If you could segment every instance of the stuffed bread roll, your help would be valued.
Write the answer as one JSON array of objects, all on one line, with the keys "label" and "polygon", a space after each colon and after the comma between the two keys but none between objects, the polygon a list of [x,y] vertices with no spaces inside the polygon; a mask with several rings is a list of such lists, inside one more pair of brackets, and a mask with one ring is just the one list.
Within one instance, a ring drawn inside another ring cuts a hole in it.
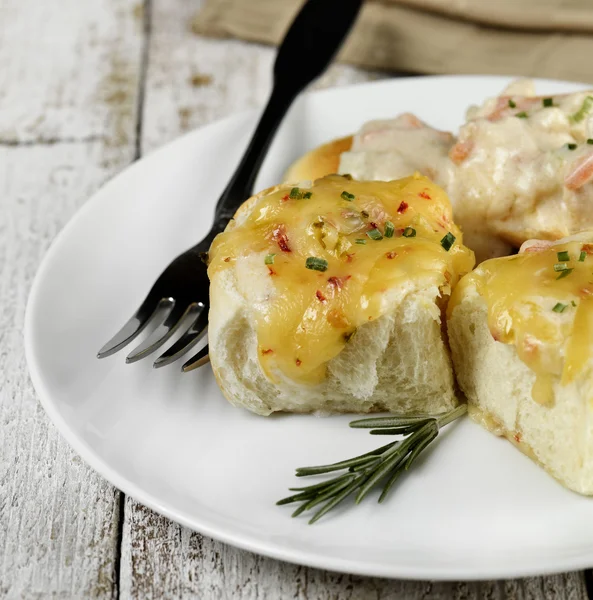
[{"label": "stuffed bread roll", "polygon": [[593,231],[550,242],[532,240],[524,243],[518,255],[485,261],[473,272],[462,279],[454,291],[448,309],[448,330],[457,379],[469,402],[470,412],[474,419],[496,434],[504,436],[567,487],[583,494],[593,493]]},{"label": "stuffed bread roll", "polygon": [[298,187],[278,186],[264,191],[243,203],[226,230],[214,240],[209,255],[210,296],[209,339],[211,365],[224,394],[231,403],[265,416],[276,411],[302,412],[442,411],[455,406],[454,381],[441,314],[453,286],[474,264],[473,253],[462,245],[460,232],[452,221],[450,204],[444,192],[420,174],[397,181],[368,183],[335,174]]}]

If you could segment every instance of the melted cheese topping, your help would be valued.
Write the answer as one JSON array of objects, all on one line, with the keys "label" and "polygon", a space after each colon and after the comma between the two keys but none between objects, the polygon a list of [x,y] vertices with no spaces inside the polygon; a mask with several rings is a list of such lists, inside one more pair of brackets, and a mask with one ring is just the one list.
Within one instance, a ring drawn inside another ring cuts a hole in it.
[{"label": "melted cheese topping", "polygon": [[[543,404],[552,404],[554,381],[566,386],[582,373],[592,357],[593,323],[593,244],[582,242],[588,236],[581,234],[570,240],[553,243],[530,244],[518,255],[484,261],[476,270],[462,279],[453,294],[448,307],[449,315],[472,287],[484,298],[488,308],[488,325],[494,339],[502,343],[514,345],[521,360],[535,372],[536,380],[532,390],[532,399]],[[588,239],[593,240],[593,233]]]},{"label": "melted cheese topping", "polygon": [[[249,307],[257,335],[261,365],[270,380],[282,375],[302,383],[318,383],[325,378],[327,363],[341,351],[357,328],[391,311],[408,293],[432,287],[448,294],[461,275],[469,271],[474,263],[473,253],[461,244],[461,233],[452,222],[451,207],[445,192],[426,178],[417,174],[401,180],[388,182],[359,182],[340,176],[331,176],[318,180],[309,188],[291,190],[284,187],[258,199],[249,210],[239,211],[236,220],[214,240],[209,255],[209,278],[222,270],[234,268],[238,281],[245,265],[249,264],[249,278],[239,289]],[[449,232],[457,239],[448,252],[440,242]],[[321,259],[322,271],[306,268],[306,261],[311,258]],[[248,299],[250,286],[264,292]],[[394,227],[393,237],[386,237],[390,221]]]}]

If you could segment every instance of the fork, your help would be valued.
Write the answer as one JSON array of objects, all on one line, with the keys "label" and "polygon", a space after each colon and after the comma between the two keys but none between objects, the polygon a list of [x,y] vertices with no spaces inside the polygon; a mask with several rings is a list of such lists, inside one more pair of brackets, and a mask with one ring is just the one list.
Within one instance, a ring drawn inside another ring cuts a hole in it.
[{"label": "fork", "polygon": [[[155,368],[167,365],[177,360],[199,342],[207,332],[209,301],[209,282],[207,274],[207,253],[215,236],[223,231],[239,206],[251,194],[254,183],[266,153],[284,116],[298,94],[327,68],[355,21],[363,0],[308,0],[297,15],[280,45],[273,69],[273,87],[268,101],[245,153],[216,206],[213,226],[203,240],[173,260],[158,278],[133,316],[98,352],[97,357],[103,358],[114,354],[134,340],[150,322],[158,324],[150,335],[126,357],[126,363],[133,363],[150,355],[168,341],[185,323],[185,329],[177,341],[153,362]],[[182,366],[182,371],[187,372],[208,362],[208,345],[206,345]]]}]

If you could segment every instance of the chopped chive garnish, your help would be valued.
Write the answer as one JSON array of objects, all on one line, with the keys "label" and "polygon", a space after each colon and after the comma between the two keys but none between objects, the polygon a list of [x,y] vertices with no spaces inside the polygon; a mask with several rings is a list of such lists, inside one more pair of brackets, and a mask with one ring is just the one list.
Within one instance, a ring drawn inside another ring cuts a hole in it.
[{"label": "chopped chive garnish", "polygon": [[307,257],[305,267],[312,270],[322,271],[326,271],[328,267],[328,262],[324,259],[316,257]]},{"label": "chopped chive garnish", "polygon": [[588,254],[584,251],[581,251],[579,257],[578,261],[580,262],[584,262],[587,255]]},{"label": "chopped chive garnish", "polygon": [[524,111],[522,111],[514,115],[518,118],[528,118],[528,114]]},{"label": "chopped chive garnish", "polygon": [[562,303],[558,302],[553,308],[552,310],[557,313],[562,313],[567,307],[567,305]]},{"label": "chopped chive garnish", "polygon": [[576,307],[577,305],[573,299],[571,302],[571,303],[573,307]]},{"label": "chopped chive garnish", "polygon": [[561,261],[568,261],[570,260],[570,256],[568,251],[561,251],[557,253],[558,260]]},{"label": "chopped chive garnish", "polygon": [[384,236],[387,238],[391,238],[394,234],[395,228],[394,224],[390,221],[386,221],[385,224]]},{"label": "chopped chive garnish", "polygon": [[508,104],[510,108],[516,108],[516,103],[511,99],[509,99]]},{"label": "chopped chive garnish", "polygon": [[408,238],[415,237],[416,235],[416,231],[414,228],[410,227],[406,227],[403,232],[402,236]]},{"label": "chopped chive garnish", "polygon": [[570,117],[570,120],[576,123],[581,122],[587,115],[593,107],[593,96],[587,96],[584,100],[582,104],[580,109]]},{"label": "chopped chive garnish", "polygon": [[348,191],[343,191],[341,194],[341,198],[348,201],[352,201],[355,199],[355,195],[352,194],[347,192]]},{"label": "chopped chive garnish", "polygon": [[267,254],[265,258],[265,264],[268,265],[274,264],[276,254]]},{"label": "chopped chive garnish", "polygon": [[289,197],[292,199],[301,199],[302,197],[302,193],[301,193],[299,188],[297,187],[293,187],[290,192]]},{"label": "chopped chive garnish", "polygon": [[555,272],[560,272],[565,271],[569,269],[568,264],[564,262],[560,263],[558,263],[554,264],[554,268],[553,266]]},{"label": "chopped chive garnish", "polygon": [[563,278],[569,275],[573,270],[572,268],[568,268],[570,269],[563,270],[556,279],[558,280]]},{"label": "chopped chive garnish", "polygon": [[355,238],[355,243],[360,245],[364,245],[368,242],[367,241],[366,239],[358,238],[356,240]]},{"label": "chopped chive garnish", "polygon": [[575,143],[568,143],[567,146],[568,150],[575,150],[577,148],[577,144]]},{"label": "chopped chive garnish", "polygon": [[312,196],[312,192],[308,191],[303,194],[303,199],[310,199]]},{"label": "chopped chive garnish", "polygon": [[588,138],[587,140],[587,144],[592,145],[593,145],[593,138]]},{"label": "chopped chive garnish", "polygon": [[553,105],[553,99],[551,98],[544,98],[542,101],[543,106],[546,107],[552,107]]},{"label": "chopped chive garnish", "polygon": [[456,237],[450,232],[448,232],[441,240],[440,242],[442,247],[447,251],[449,251],[451,247],[452,247],[456,239]]},{"label": "chopped chive garnish", "polygon": [[376,228],[366,232],[367,236],[371,239],[376,241],[380,240],[384,237],[383,236],[380,231]]}]

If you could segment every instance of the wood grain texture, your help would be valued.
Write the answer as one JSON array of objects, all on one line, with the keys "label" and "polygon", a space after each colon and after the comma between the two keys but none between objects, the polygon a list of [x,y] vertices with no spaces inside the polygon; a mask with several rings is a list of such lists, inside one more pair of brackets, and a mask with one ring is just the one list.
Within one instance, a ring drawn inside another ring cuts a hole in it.
[{"label": "wood grain texture", "polygon": [[118,530],[121,494],[80,461],[50,423],[31,386],[25,361],[22,334],[25,306],[32,279],[50,242],[80,206],[100,186],[133,159],[142,35],[132,0],[63,1],[42,3],[32,0],[4,0],[0,4],[0,536],[0,598],[111,598],[117,595]]},{"label": "wood grain texture", "polygon": [[[587,598],[582,572],[550,577],[485,583],[439,583],[389,580],[339,574],[285,563],[231,547],[179,526],[131,499],[126,497],[121,558],[121,597],[128,598],[272,599],[294,598],[299,600],[362,599],[413,599],[417,598],[479,600],[483,598],[528,600],[551,599],[581,600]],[[152,0],[151,33],[141,144],[143,152],[148,152],[185,132],[237,111],[262,105],[270,88],[270,75],[274,52],[268,47],[234,41],[210,40],[191,34],[190,23],[197,5],[180,0]],[[313,87],[321,88],[376,79],[379,75],[335,64]]]},{"label": "wood grain texture", "polygon": [[[0,9],[0,361],[0,598],[17,598],[291,598],[304,599],[413,598],[578,599],[586,598],[582,574],[483,584],[407,582],[344,575],[287,564],[230,547],[179,526],[126,497],[124,523],[117,523],[123,496],[81,462],[48,421],[27,376],[22,339],[24,307],[34,273],[50,242],[71,216],[98,187],[134,158],[137,132],[142,131],[142,148],[148,151],[190,129],[241,109],[261,105],[267,94],[273,51],[262,46],[197,38],[190,33],[189,24],[199,3],[182,0],[147,0],[153,27],[145,94],[139,93],[142,83],[143,4],[134,0],[63,0],[59,3],[30,0],[1,0]],[[338,65],[316,84],[316,88],[368,80],[378,76]],[[118,526],[123,525],[120,572]],[[143,123],[136,118],[143,97]]]}]

